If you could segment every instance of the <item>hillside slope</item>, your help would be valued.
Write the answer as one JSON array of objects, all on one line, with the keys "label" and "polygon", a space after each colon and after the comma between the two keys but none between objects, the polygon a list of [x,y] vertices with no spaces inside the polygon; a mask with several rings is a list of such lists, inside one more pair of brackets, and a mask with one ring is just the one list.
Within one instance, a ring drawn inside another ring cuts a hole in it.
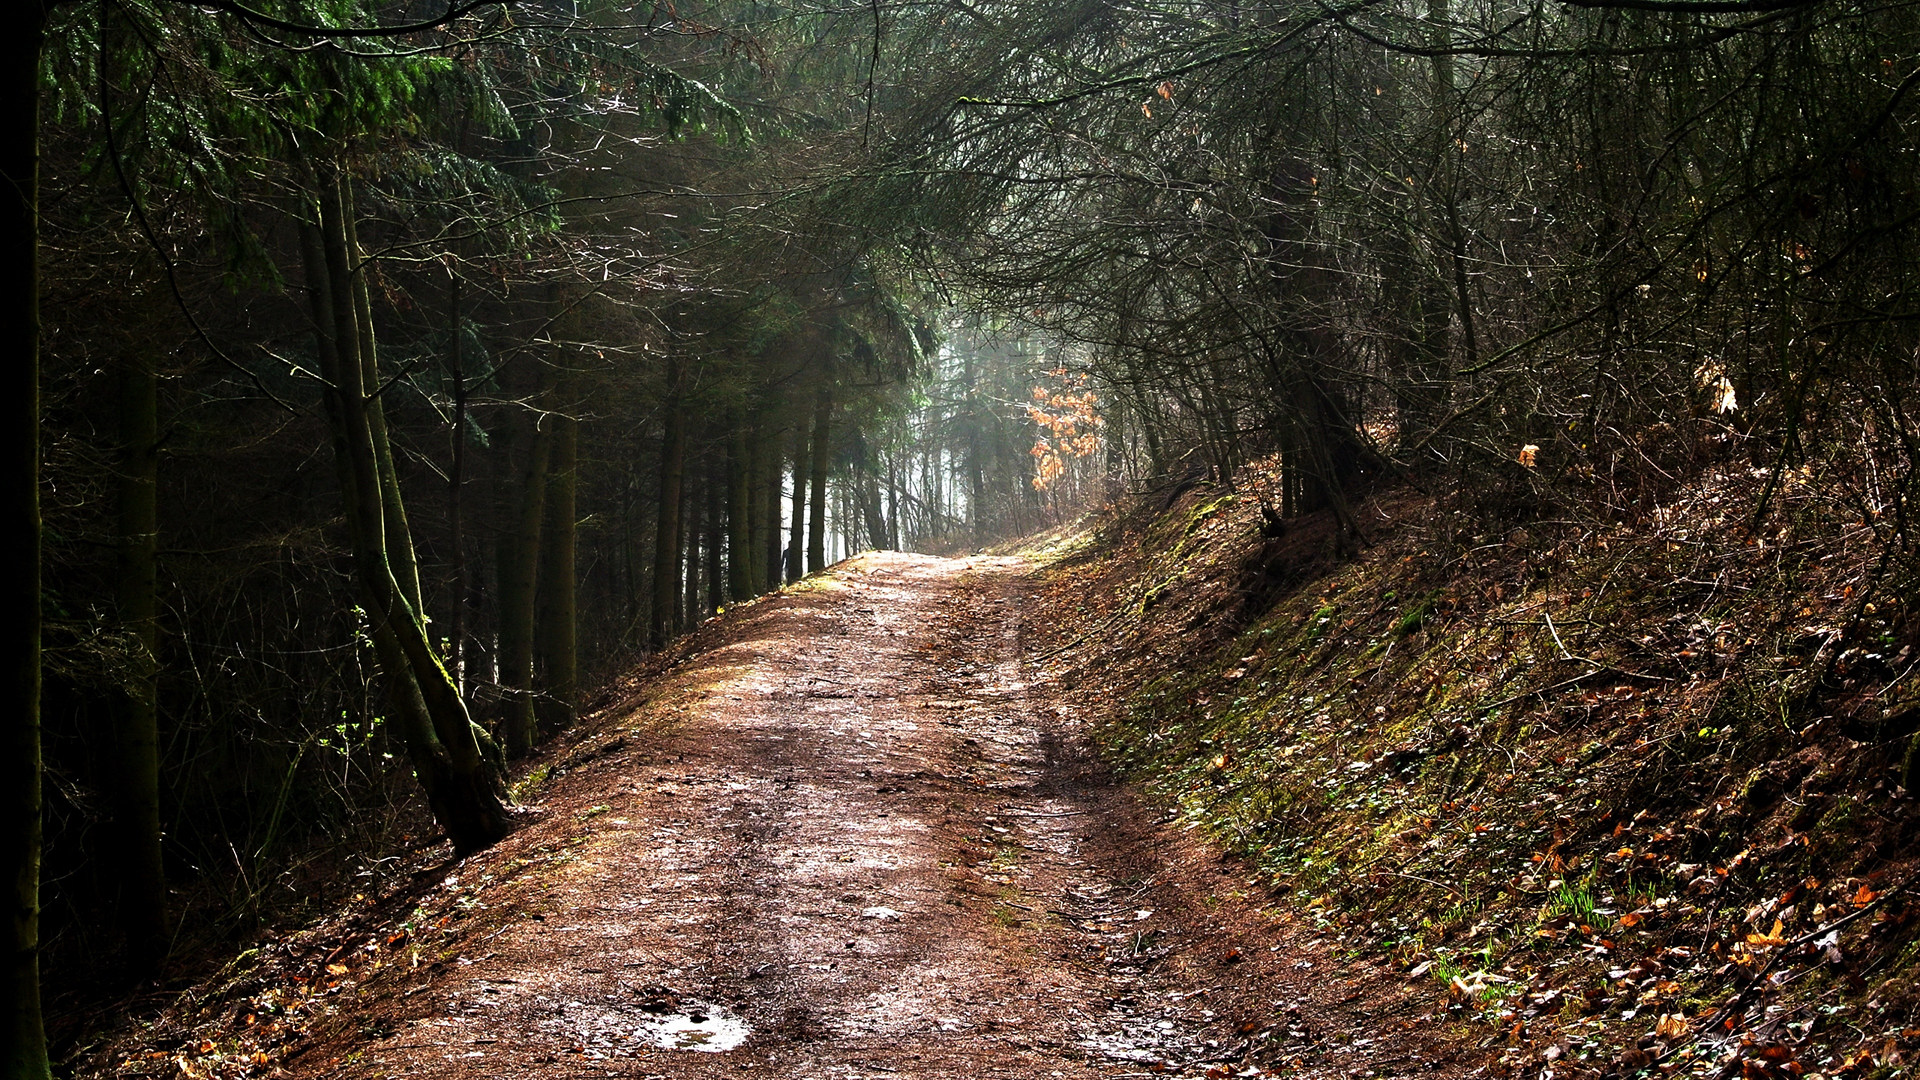
[{"label": "hillside slope", "polygon": [[1787,473],[1756,519],[1767,473],[1729,468],[1700,475],[1632,526],[1537,520],[1493,532],[1440,499],[1404,490],[1380,494],[1357,508],[1369,542],[1357,559],[1335,560],[1330,521],[1278,522],[1260,511],[1272,474],[1254,465],[1228,490],[1208,484],[1125,500],[1080,536],[1054,540],[1048,598],[1056,640],[1036,647],[1062,685],[1076,688],[1112,754],[1187,823],[1256,864],[1280,908],[1313,920],[1344,955],[1384,960],[1445,998],[1427,1021],[1500,1056],[1494,1072],[1530,1076],[1895,1076],[1920,1055],[1916,953],[1914,749],[1919,720],[1912,582],[1889,570],[1883,522],[1861,520],[1800,473]]}]

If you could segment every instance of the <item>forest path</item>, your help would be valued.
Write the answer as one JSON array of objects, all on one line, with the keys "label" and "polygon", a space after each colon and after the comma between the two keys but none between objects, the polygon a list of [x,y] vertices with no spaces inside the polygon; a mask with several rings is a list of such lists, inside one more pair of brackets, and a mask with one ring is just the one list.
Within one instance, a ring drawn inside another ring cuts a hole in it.
[{"label": "forest path", "polygon": [[1063,707],[1032,686],[1023,650],[1028,565],[1010,558],[950,559],[889,553],[865,556],[729,615],[728,642],[693,655],[647,691],[677,722],[574,752],[535,824],[459,870],[482,913],[455,950],[418,959],[369,1000],[356,1036],[312,1046],[289,1064],[305,1075],[388,1077],[740,1076],[745,1071],[792,1077],[1067,1077],[1133,1075],[1432,1075],[1426,1051],[1377,1031],[1405,993],[1373,972],[1338,968],[1310,928],[1263,913],[1245,897],[1245,872],[1168,832],[1099,766]]}]

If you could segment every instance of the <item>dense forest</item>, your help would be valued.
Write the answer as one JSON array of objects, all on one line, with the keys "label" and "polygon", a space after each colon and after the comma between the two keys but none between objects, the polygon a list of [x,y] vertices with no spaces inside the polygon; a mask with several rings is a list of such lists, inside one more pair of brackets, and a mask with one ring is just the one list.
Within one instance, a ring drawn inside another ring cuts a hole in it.
[{"label": "dense forest", "polygon": [[1259,510],[1272,537],[1317,514],[1335,559],[1371,543],[1359,500],[1396,485],[1436,496],[1492,532],[1540,522],[1643,523],[1703,468],[1747,470],[1760,491],[1736,529],[1758,529],[1789,486],[1819,487],[1873,548],[1873,574],[1842,622],[1920,584],[1912,543],[1920,366],[1920,6],[1838,0],[872,0],[401,0],[35,0],[7,36],[16,81],[1,152],[17,278],[9,458],[16,548],[0,795],[12,918],[0,1077],[49,1076],[43,1006],[187,974],[231,943],[352,887],[342,869],[445,839],[461,854],[489,848],[515,828],[514,765],[571,724],[608,680],[717,614],[868,548],[957,553],[1054,525],[1121,493],[1230,483],[1250,461],[1278,463]]}]

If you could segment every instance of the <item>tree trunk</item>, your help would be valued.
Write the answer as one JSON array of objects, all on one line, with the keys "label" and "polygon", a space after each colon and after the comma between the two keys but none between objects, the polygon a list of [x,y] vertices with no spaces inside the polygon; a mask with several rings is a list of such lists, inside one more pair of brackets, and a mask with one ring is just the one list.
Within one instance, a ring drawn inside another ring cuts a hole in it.
[{"label": "tree trunk", "polygon": [[496,791],[497,777],[481,754],[479,739],[458,692],[431,647],[417,609],[410,607],[393,573],[385,529],[385,498],[368,407],[367,367],[362,365],[348,233],[342,219],[349,203],[343,197],[344,179],[328,167],[314,170],[318,218],[299,222],[322,373],[328,384],[325,396],[356,577],[403,739],[434,814],[461,853],[485,848],[506,834],[511,823]]},{"label": "tree trunk", "polygon": [[803,577],[807,513],[807,476],[810,466],[809,449],[806,429],[802,426],[796,428],[792,469],[793,481],[791,530],[785,554],[785,580],[790,583]]},{"label": "tree trunk", "polygon": [[888,543],[886,547],[890,550],[898,550],[902,549],[901,532],[901,512],[899,495],[900,491],[897,463],[897,459],[893,453],[889,452],[887,462]]},{"label": "tree trunk", "polygon": [[717,612],[724,602],[725,579],[723,561],[723,549],[725,541],[725,525],[723,519],[723,501],[726,473],[724,465],[717,458],[709,461],[704,492],[704,516],[706,543],[705,558],[705,574],[707,590],[706,614]]},{"label": "tree trunk", "polygon": [[11,289],[16,359],[4,366],[11,373],[0,398],[13,403],[15,422],[2,425],[13,484],[5,545],[11,551],[7,609],[16,613],[3,620],[8,672],[0,719],[0,836],[11,928],[5,974],[0,976],[0,1076],[8,1080],[44,1080],[50,1075],[39,988],[39,905],[42,832],[40,706],[41,674],[41,546],[39,417],[38,136],[40,58],[46,8],[32,3],[9,31],[5,69],[16,87],[0,155],[0,181],[5,190],[3,250],[12,251],[25,276]]},{"label": "tree trunk", "polygon": [[729,600],[738,603],[754,596],[750,496],[751,471],[749,430],[744,420],[736,418],[731,426],[728,467],[727,532],[728,537],[727,572]]},{"label": "tree trunk", "polygon": [[823,387],[817,400],[810,450],[811,461],[809,486],[811,491],[811,499],[807,554],[808,573],[820,573],[826,566],[825,550],[827,483],[830,464],[830,429],[832,409],[831,391]]},{"label": "tree trunk", "polygon": [[1339,358],[1340,336],[1325,323],[1324,304],[1334,291],[1332,270],[1310,236],[1314,206],[1311,170],[1304,161],[1288,158],[1276,164],[1268,185],[1274,208],[1265,225],[1269,264],[1268,280],[1276,295],[1291,307],[1276,350],[1267,350],[1273,393],[1282,413],[1283,512],[1331,508],[1339,524],[1335,544],[1344,552],[1351,551],[1360,534],[1346,497],[1347,488],[1360,471],[1365,452],[1354,427],[1351,387]]},{"label": "tree trunk", "polygon": [[695,485],[685,482],[685,471],[683,466],[683,477],[681,511],[682,532],[685,538],[684,597],[681,618],[677,628],[683,632],[691,629],[701,621],[701,595],[702,539],[706,534],[704,494],[697,492]]},{"label": "tree trunk", "polygon": [[768,430],[762,436],[765,463],[764,498],[762,517],[765,534],[761,545],[762,581],[766,592],[776,591],[782,585],[783,577],[781,564],[783,515],[781,511],[785,460],[780,434],[772,421],[767,420]]},{"label": "tree trunk", "polygon": [[507,754],[515,759],[527,755],[536,739],[533,691],[533,662],[537,571],[540,563],[541,529],[553,441],[551,421],[536,413],[528,425],[529,448],[515,516],[502,550],[498,573],[500,578],[499,681],[505,696],[501,728]]},{"label": "tree trunk", "polygon": [[538,721],[549,731],[563,730],[572,724],[577,703],[578,664],[577,617],[577,517],[578,421],[557,413],[549,418],[553,431],[545,505],[545,523],[540,540],[540,570],[537,591],[539,617],[536,644],[542,656],[543,692],[536,700]]},{"label": "tree trunk", "polygon": [[466,470],[468,392],[464,368],[464,332],[461,309],[461,279],[457,270],[449,278],[449,373],[452,384],[453,409],[450,434],[450,465],[448,481],[448,522],[450,537],[449,653],[456,687],[464,695],[469,683],[464,643],[466,634],[467,584],[462,497]]},{"label": "tree trunk", "polygon": [[377,352],[368,281],[370,270],[357,237],[355,201],[350,180],[343,179],[340,186],[347,251],[351,263],[352,293],[364,392],[368,395],[366,408],[379,477],[383,532],[389,563],[402,595],[424,625],[426,617],[416,555],[393,460],[384,409],[385,392],[378,373]]},{"label": "tree trunk", "polygon": [[113,751],[117,758],[114,799],[116,848],[120,867],[119,911],[129,973],[138,980],[157,973],[167,954],[166,886],[162,859],[157,718],[157,611],[155,555],[157,536],[157,382],[152,355],[137,345],[122,361],[120,373],[119,440],[116,467],[118,526],[115,592],[120,623],[130,640],[130,670],[114,714]]},{"label": "tree trunk", "polygon": [[854,433],[854,490],[866,528],[868,542],[873,550],[883,550],[889,547],[889,533],[883,509],[878,481],[864,433],[856,429]]},{"label": "tree trunk", "polygon": [[769,448],[765,430],[767,423],[764,410],[757,410],[756,418],[750,429],[746,481],[747,547],[744,553],[748,567],[749,596],[757,596],[764,592],[766,579],[767,522],[765,490],[765,474]]},{"label": "tree trunk", "polygon": [[680,513],[683,494],[685,445],[684,418],[678,391],[679,371],[676,363],[669,370],[670,395],[667,403],[660,461],[658,510],[655,543],[652,600],[649,618],[649,644],[657,651],[671,638],[674,628],[673,610],[680,587],[679,577],[681,528]]}]

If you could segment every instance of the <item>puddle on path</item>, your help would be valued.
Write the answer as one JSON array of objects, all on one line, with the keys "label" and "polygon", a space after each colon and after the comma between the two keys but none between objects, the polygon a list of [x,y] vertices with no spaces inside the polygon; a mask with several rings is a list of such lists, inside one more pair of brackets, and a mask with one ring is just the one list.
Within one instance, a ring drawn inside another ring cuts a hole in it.
[{"label": "puddle on path", "polygon": [[729,1009],[676,995],[671,1004],[654,1000],[636,1008],[632,1003],[609,1006],[569,1001],[559,1008],[560,1015],[541,1021],[538,1026],[554,1032],[591,1058],[625,1057],[645,1048],[715,1053],[738,1049],[753,1032],[745,1020]]},{"label": "puddle on path", "polygon": [[664,1049],[704,1052],[721,1052],[734,1049],[743,1043],[751,1032],[750,1026],[743,1020],[721,1009],[716,1008],[693,1013],[673,1013],[648,1017],[634,1034],[634,1040]]}]

